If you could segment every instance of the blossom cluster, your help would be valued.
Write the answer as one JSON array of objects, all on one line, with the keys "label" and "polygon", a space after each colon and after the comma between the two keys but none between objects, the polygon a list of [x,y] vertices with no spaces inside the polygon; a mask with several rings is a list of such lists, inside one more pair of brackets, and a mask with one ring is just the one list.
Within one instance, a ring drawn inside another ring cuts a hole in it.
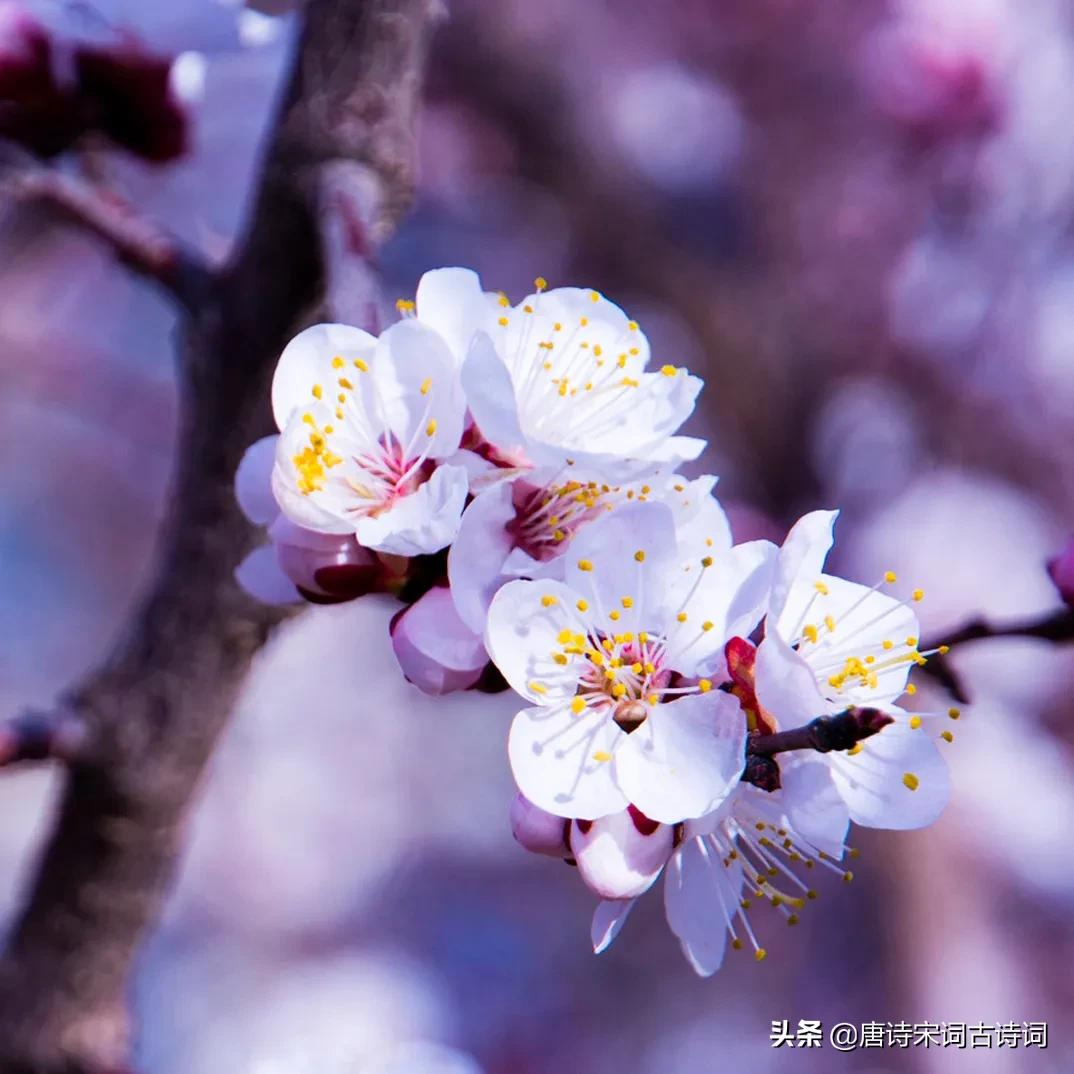
[{"label": "blossom cluster", "polygon": [[[506,741],[518,793],[510,814],[514,835],[526,849],[566,859],[599,899],[591,928],[595,951],[611,944],[634,904],[662,876],[667,922],[698,974],[715,973],[729,944],[765,956],[747,911],[767,902],[791,925],[817,892],[809,873],[826,869],[849,881],[847,827],[916,828],[934,821],[948,797],[948,775],[939,745],[959,711],[924,712],[914,707],[910,671],[924,661],[914,603],[891,595],[892,573],[868,587],[825,572],[837,511],[814,511],[797,521],[780,548],[765,540],[735,544],[711,474],[687,479],[678,469],[701,454],[704,442],[678,435],[703,385],[683,367],[654,364],[640,325],[597,291],[544,285],[518,303],[484,290],[474,272],[450,267],[426,273],[397,322],[377,336],[346,325],[318,325],[299,334],[281,354],[271,392],[278,434],[251,446],[236,475],[239,504],[271,538],[237,569],[240,583],[261,600],[332,603],[374,592],[392,593],[403,603],[391,624],[393,647],[404,676],[426,693],[511,687],[523,700]],[[809,727],[811,748],[789,749],[779,733]]]}]

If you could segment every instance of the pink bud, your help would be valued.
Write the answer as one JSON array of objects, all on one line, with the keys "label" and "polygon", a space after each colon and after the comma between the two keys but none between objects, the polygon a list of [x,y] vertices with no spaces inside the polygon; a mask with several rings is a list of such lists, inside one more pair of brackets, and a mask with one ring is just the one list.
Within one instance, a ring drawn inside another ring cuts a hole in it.
[{"label": "pink bud", "polygon": [[637,811],[626,810],[591,822],[574,822],[571,827],[570,845],[583,880],[590,889],[604,899],[629,899],[643,894],[656,880],[673,850],[674,826],[655,823]]},{"label": "pink bud", "polygon": [[399,613],[392,621],[391,635],[394,652],[405,677],[425,693],[435,695],[467,689],[477,684],[489,659],[481,637],[469,629],[459,618],[449,588],[439,586],[431,589],[416,602]]},{"label": "pink bud", "polygon": [[1047,567],[1050,576],[1065,603],[1074,607],[1074,536],[1059,555],[1048,562]]},{"label": "pink bud", "polygon": [[18,2],[0,3],[0,97],[7,102],[25,103],[55,91],[55,82],[51,66],[51,47],[49,34],[45,26]]},{"label": "pink bud", "polygon": [[512,835],[527,851],[559,858],[566,858],[571,853],[566,839],[569,821],[545,811],[528,800],[521,793],[517,793],[511,805],[510,818]]},{"label": "pink bud", "polygon": [[268,530],[275,547],[279,566],[306,599],[316,603],[335,603],[350,600],[379,590],[382,571],[377,556],[359,545],[353,535],[322,534],[299,527],[281,515]]},{"label": "pink bud", "polygon": [[92,110],[93,125],[119,146],[152,163],[165,163],[183,155],[188,150],[188,120],[186,112],[174,94],[171,76],[173,57],[153,54],[133,38],[126,38],[116,45],[79,47],[74,55],[79,94],[85,108]]}]

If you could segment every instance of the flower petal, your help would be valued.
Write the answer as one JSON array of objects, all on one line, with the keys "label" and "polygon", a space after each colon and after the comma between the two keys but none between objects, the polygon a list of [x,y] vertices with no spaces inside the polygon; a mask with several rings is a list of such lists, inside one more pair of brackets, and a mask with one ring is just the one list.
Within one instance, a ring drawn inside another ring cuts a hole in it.
[{"label": "flower petal", "polygon": [[274,545],[265,545],[250,552],[235,570],[235,579],[245,592],[264,603],[273,605],[298,602],[300,596],[294,585],[280,567]]},{"label": "flower petal", "polygon": [[496,297],[482,291],[479,275],[471,270],[457,267],[448,267],[425,272],[420,280],[416,292],[416,316],[418,321],[436,331],[444,340],[451,351],[457,366],[461,366],[476,331],[486,328]]},{"label": "flower petal", "polygon": [[626,809],[628,801],[615,782],[615,761],[611,760],[623,735],[613,721],[591,708],[575,716],[566,700],[554,705],[524,709],[515,716],[509,736],[508,750],[512,771],[519,789],[535,805],[560,817],[594,819]]},{"label": "flower petal", "polygon": [[849,812],[834,782],[831,767],[823,757],[817,755],[797,754],[784,754],[780,758],[782,788],[778,793],[790,829],[814,847],[838,860],[842,857],[849,821]]},{"label": "flower petal", "polygon": [[577,610],[578,595],[562,582],[517,580],[508,583],[499,590],[489,609],[485,634],[486,647],[494,663],[515,691],[533,703],[546,706],[575,697],[581,672],[589,662],[579,654],[566,654],[562,662],[554,659],[555,654],[563,654],[564,643],[559,640],[565,630],[571,635],[589,635],[588,619]]},{"label": "flower petal", "polygon": [[570,832],[570,846],[583,882],[595,893],[605,899],[626,899],[640,896],[655,882],[673,849],[674,831],[670,825],[658,825],[646,834],[640,830],[628,809],[590,822],[573,822]]},{"label": "flower petal", "polygon": [[248,448],[240,461],[235,478],[235,494],[240,507],[247,519],[255,525],[268,525],[281,513],[272,491],[272,475],[279,436],[271,435],[260,439]]},{"label": "flower petal", "polygon": [[950,781],[947,765],[930,736],[897,721],[861,744],[858,754],[834,753],[828,755],[836,787],[849,809],[851,820],[863,826],[907,831],[935,822],[949,799]]},{"label": "flower petal", "polygon": [[506,527],[515,516],[511,483],[502,483],[476,496],[463,513],[458,532],[448,554],[448,574],[454,599],[460,616],[473,630],[484,631],[489,608],[496,593],[505,580],[503,568],[514,542]]},{"label": "flower petal", "polygon": [[804,658],[787,644],[778,634],[769,633],[757,648],[754,670],[756,696],[761,707],[775,718],[778,728],[792,728],[839,710],[840,706],[827,700],[819,690],[814,672]]},{"label": "flower petal", "polygon": [[669,576],[676,563],[676,544],[673,513],[666,505],[658,503],[631,503],[610,512],[581,529],[571,541],[565,571],[568,584],[585,598],[606,611],[620,606],[623,596],[631,597],[632,608],[621,611],[620,629],[657,629],[662,625]]},{"label": "flower petal", "polygon": [[454,360],[445,343],[437,333],[411,319],[395,323],[381,335],[370,369],[358,382],[365,413],[387,427],[402,445],[416,444],[418,449],[408,453],[426,452],[430,458],[441,459],[455,452],[461,439],[466,407]]},{"label": "flower petal", "polygon": [[634,898],[624,900],[604,900],[598,904],[593,916],[591,928],[591,938],[595,954],[601,954],[612,944],[621,930],[635,903]]},{"label": "flower petal", "polygon": [[728,694],[717,691],[705,694],[689,695],[672,702],[651,706],[647,720],[622,743],[615,758],[619,785],[634,805],[651,819],[668,824],[699,817],[715,809],[737,785],[745,764],[746,720],[737,699]]},{"label": "flower petal", "polygon": [[481,435],[506,456],[524,456],[525,439],[520,428],[512,381],[506,366],[487,335],[479,333],[475,338],[463,364],[461,378],[470,411]]},{"label": "flower petal", "polygon": [[710,855],[701,839],[688,839],[672,857],[667,867],[664,891],[665,911],[670,929],[679,940],[685,957],[700,976],[712,976],[719,968],[725,955],[728,923],[737,912],[743,880],[741,867],[736,860],[726,869],[718,857]]},{"label": "flower petal", "polygon": [[413,493],[400,499],[388,510],[378,515],[360,519],[355,528],[359,542],[367,548],[403,556],[412,556],[436,552],[451,543],[457,532],[467,493],[468,481],[465,470],[460,467],[441,465],[435,470],[430,478]]},{"label": "flower petal", "polygon": [[[811,587],[820,576],[824,563],[833,541],[833,528],[839,512],[823,510],[805,514],[790,530],[780,551],[777,570],[773,583],[768,612],[770,626],[792,641],[789,635],[805,607],[797,601],[789,604],[792,587],[799,580]],[[807,597],[814,592],[810,587],[807,592]]]},{"label": "flower petal", "polygon": [[279,430],[283,430],[295,408],[309,404],[314,399],[313,388],[319,384],[325,393],[332,393],[340,372],[332,366],[333,359],[341,357],[348,368],[357,358],[369,363],[377,344],[377,338],[358,328],[340,324],[320,324],[305,330],[293,338],[282,353],[275,370],[271,393],[273,413]]}]

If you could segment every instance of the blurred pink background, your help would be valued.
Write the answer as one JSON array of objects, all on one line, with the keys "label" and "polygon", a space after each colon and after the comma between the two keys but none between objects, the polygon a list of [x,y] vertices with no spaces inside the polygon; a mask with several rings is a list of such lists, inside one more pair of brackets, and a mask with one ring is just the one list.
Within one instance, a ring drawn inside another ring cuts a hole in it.
[{"label": "blurred pink background", "polygon": [[[665,361],[688,365],[708,380],[691,432],[705,437],[740,539],[781,534],[804,509],[841,506],[837,569],[869,583],[887,568],[926,591],[922,614],[930,636],[977,612],[1020,617],[1059,604],[1043,567],[1074,525],[1074,17],[1062,0],[683,0],[679,3],[454,0],[431,57],[417,204],[383,258],[387,300],[410,293],[425,268],[464,263],[517,298],[536,277],[597,287],[632,311]],[[386,635],[393,602],[377,598],[313,611],[285,627],[261,658],[202,791],[174,898],[138,972],[139,1059],[146,1074],[707,1074],[725,1071],[880,1074],[1074,1072],[1073,653],[1032,642],[981,641],[954,657],[976,698],[948,751],[956,790],[944,819],[925,833],[854,832],[856,883],[826,885],[797,930],[760,918],[766,963],[732,955],[713,981],[695,979],[666,929],[654,891],[610,952],[595,959],[587,945],[591,898],[564,865],[528,856],[511,841],[505,733],[514,705],[508,695],[427,699],[399,677]],[[48,700],[104,654],[145,578],[168,486],[175,405],[170,308],[90,240],[13,209],[0,210],[0,699],[3,711]],[[194,152],[163,170],[108,157],[113,182],[191,242],[222,260],[237,230],[298,21],[209,0],[98,0],[96,13],[41,0],[39,14],[76,35],[104,33],[110,20],[183,57],[194,90]],[[772,1050],[772,1019],[840,1021],[1049,1021],[1048,1050]],[[38,770],[0,778],[0,912],[10,916],[57,786]]]}]

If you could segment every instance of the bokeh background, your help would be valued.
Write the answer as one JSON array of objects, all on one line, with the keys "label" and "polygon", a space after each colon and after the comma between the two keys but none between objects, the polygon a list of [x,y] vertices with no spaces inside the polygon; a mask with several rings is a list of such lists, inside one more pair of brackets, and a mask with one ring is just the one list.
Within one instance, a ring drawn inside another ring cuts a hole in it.
[{"label": "bokeh background", "polygon": [[[704,436],[739,538],[780,535],[802,510],[841,506],[836,567],[869,583],[887,568],[926,590],[922,617],[933,635],[977,612],[1016,618],[1059,604],[1043,567],[1074,524],[1074,11],[1065,0],[605,0],[454,0],[431,55],[417,203],[383,257],[388,299],[410,294],[425,268],[463,263],[518,298],[536,277],[597,287],[632,311],[665,361],[689,365],[708,381],[690,431]],[[314,611],[285,627],[260,659],[200,796],[175,892],[136,978],[140,1067],[148,1074],[706,1074],[725,1071],[880,1074],[1074,1072],[1074,662],[1071,651],[1032,642],[980,641],[953,657],[976,700],[950,748],[954,800],[940,823],[923,833],[856,832],[856,883],[827,885],[795,931],[758,914],[767,962],[731,956],[716,979],[696,980],[663,923],[658,893],[648,897],[611,951],[595,959],[587,946],[591,900],[569,868],[522,853],[507,830],[509,695],[428,699],[400,679],[386,637],[393,602],[378,598]],[[146,578],[168,489],[175,410],[171,309],[88,239],[9,207],[0,213],[0,711],[48,700],[103,655]],[[193,104],[193,151],[165,168],[106,153],[95,162],[128,196],[214,257],[224,259],[239,227],[297,20],[212,1],[41,3],[34,10],[72,36],[110,35],[120,26],[182,59]],[[791,1051],[769,1047],[772,1019],[1050,1022],[1048,1050]],[[0,778],[0,915],[10,916],[57,790],[53,773],[28,771]]]}]

